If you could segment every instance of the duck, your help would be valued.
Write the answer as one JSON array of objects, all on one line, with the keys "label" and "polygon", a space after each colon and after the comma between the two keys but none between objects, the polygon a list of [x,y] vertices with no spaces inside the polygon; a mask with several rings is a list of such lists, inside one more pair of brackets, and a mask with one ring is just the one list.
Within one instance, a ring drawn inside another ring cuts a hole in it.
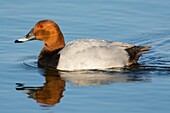
[{"label": "duck", "polygon": [[65,44],[64,36],[59,27],[57,23],[52,20],[40,20],[40,21],[35,24],[35,25],[28,34],[27,34],[22,38],[15,40],[15,43],[21,43],[32,40],[39,40],[43,42],[44,42],[44,46],[41,51],[38,57],[38,61],[37,62],[39,67],[45,68],[49,68],[66,71],[88,70],[95,70],[115,68],[121,68],[128,67],[135,64],[138,64],[138,60],[140,56],[151,48],[151,46],[138,46],[121,42],[116,42],[107,40],[89,39],[88,38],[84,39],[78,39]]}]

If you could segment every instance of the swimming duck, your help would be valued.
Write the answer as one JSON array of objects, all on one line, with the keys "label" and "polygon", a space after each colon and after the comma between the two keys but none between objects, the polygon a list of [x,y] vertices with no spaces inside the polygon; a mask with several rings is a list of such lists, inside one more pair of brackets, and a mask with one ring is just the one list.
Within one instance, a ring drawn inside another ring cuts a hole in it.
[{"label": "swimming duck", "polygon": [[14,41],[16,42],[14,43],[20,43],[31,40],[39,40],[44,42],[44,46],[39,55],[38,60],[38,66],[41,67],[54,68],[60,70],[72,71],[79,70],[103,69],[113,68],[118,67],[124,67],[129,66],[133,64],[137,64],[137,62],[140,56],[151,48],[150,46],[137,46],[120,42],[116,42],[104,40],[90,39],[81,39],[69,42],[68,44],[65,44],[64,37],[59,27],[54,21],[50,20],[42,20],[38,22],[37,22],[34,27],[25,37]]}]

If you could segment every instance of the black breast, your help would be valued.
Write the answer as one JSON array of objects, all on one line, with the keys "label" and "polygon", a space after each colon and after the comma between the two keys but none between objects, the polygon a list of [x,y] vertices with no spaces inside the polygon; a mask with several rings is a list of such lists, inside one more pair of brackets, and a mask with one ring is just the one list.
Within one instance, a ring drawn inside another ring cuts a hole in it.
[{"label": "black breast", "polygon": [[44,68],[55,68],[56,70],[56,66],[57,67],[60,55],[59,52],[61,49],[56,50],[51,52],[44,49],[43,48],[39,56],[38,61],[38,66]]}]

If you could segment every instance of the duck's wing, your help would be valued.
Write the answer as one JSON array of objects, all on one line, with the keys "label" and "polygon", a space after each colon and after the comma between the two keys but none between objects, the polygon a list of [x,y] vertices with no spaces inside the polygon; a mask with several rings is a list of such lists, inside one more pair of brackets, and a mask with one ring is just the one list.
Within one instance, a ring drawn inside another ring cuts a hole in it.
[{"label": "duck's wing", "polygon": [[119,42],[112,42],[111,44],[114,46],[118,46],[127,48],[131,48],[135,46],[134,45],[125,43]]}]

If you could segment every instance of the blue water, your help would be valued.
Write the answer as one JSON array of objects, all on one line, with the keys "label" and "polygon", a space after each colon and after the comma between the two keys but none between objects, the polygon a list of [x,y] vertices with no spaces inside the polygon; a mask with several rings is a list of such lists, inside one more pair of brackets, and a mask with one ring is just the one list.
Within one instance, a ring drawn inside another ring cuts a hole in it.
[{"label": "blue water", "polygon": [[[170,109],[170,53],[170,1],[166,0],[106,0],[83,0],[85,1],[75,0],[70,1],[62,0],[46,0],[36,1],[31,0],[27,1],[19,0],[12,1],[4,0],[0,0],[0,61],[0,113],[85,113],[101,113],[105,112],[110,113],[169,113]],[[66,42],[68,42],[80,38],[88,38],[103,39],[117,41],[139,45],[147,45],[152,46],[151,50],[139,59],[141,66],[137,66],[127,69],[114,69],[103,71],[64,72],[58,72],[54,70],[46,70],[36,67],[37,57],[43,45],[40,41],[34,41],[21,44],[15,44],[14,40],[22,37],[33,27],[35,23],[43,19],[51,19],[58,23],[65,37]]]}]

